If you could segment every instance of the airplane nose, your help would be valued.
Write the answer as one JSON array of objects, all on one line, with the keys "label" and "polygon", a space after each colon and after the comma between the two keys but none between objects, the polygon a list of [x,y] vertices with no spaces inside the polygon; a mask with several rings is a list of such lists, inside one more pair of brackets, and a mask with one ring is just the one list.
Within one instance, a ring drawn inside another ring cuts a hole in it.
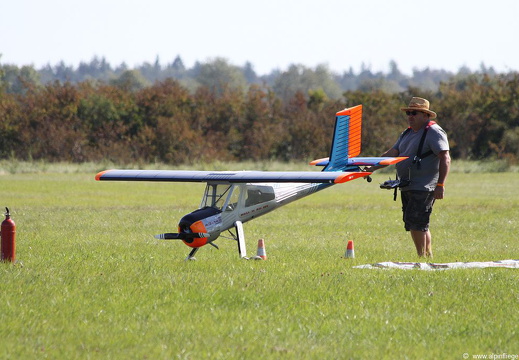
[{"label": "airplane nose", "polygon": [[[200,247],[207,244],[208,237],[194,237],[196,238],[188,239],[184,239],[183,242],[187,245],[194,248],[199,247]],[[190,226],[188,231],[184,231],[180,230],[181,234],[183,232],[195,233],[206,234],[207,232],[206,228],[202,221],[200,220],[190,225]]]},{"label": "airplane nose", "polygon": [[[209,207],[198,209],[191,213],[184,216],[180,221],[178,227],[179,233],[200,233],[207,234],[208,232],[204,223],[203,220],[215,215],[221,213],[221,211],[217,209]],[[194,248],[200,247],[206,245],[208,242],[209,237],[194,237],[196,238],[183,239],[183,242],[187,245]]]}]

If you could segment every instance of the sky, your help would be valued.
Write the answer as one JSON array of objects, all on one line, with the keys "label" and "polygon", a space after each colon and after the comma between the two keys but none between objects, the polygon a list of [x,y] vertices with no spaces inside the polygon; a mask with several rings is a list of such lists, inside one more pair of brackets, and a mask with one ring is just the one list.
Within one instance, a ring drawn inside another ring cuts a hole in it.
[{"label": "sky", "polygon": [[249,61],[258,75],[268,74],[273,70],[285,70],[292,64],[300,64],[312,68],[324,64],[332,71],[340,74],[351,69],[357,74],[362,68],[388,73],[391,60],[395,62],[401,72],[411,76],[413,69],[446,70],[456,72],[463,66],[475,72],[483,64],[500,72],[519,71],[519,0],[264,0],[258,1],[236,0],[0,0],[0,64],[31,65],[38,69],[48,64],[56,65],[61,61],[76,68],[81,62],[90,62],[94,57],[105,58],[114,68],[124,62],[131,68],[147,62],[152,63],[158,58],[161,65],[169,64],[179,55],[188,69],[197,61],[202,63],[224,57],[230,64],[242,66]]}]

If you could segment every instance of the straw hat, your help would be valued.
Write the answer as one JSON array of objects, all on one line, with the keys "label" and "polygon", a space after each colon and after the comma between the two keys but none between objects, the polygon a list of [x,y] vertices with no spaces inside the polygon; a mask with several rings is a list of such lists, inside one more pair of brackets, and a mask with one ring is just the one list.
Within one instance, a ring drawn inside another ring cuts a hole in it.
[{"label": "straw hat", "polygon": [[417,97],[413,97],[410,102],[408,106],[408,107],[401,108],[402,111],[412,111],[412,110],[424,112],[429,114],[430,116],[431,114],[430,119],[435,119],[437,115],[436,113],[430,110],[429,109],[429,101],[425,99]]}]

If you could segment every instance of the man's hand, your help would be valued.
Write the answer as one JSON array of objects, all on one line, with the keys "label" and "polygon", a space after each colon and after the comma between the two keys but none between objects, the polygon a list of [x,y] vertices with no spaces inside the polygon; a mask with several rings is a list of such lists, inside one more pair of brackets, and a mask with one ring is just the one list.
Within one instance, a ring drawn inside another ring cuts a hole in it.
[{"label": "man's hand", "polygon": [[435,190],[434,191],[434,198],[439,200],[444,198],[445,189],[444,186],[436,186]]}]

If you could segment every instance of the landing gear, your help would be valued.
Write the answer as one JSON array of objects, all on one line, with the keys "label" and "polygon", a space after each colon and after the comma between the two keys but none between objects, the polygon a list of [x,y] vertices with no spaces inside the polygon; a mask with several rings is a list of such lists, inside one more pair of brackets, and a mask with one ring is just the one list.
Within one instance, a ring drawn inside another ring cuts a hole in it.
[{"label": "landing gear", "polygon": [[199,249],[200,248],[193,248],[193,249],[186,258],[185,261],[192,260],[196,260],[196,258],[194,256]]},{"label": "landing gear", "polygon": [[[243,225],[241,221],[234,222],[235,234],[229,230],[228,230],[234,240],[236,240],[238,244],[238,250],[240,258],[248,260],[246,249],[245,238],[244,234]],[[185,260],[197,260],[194,256],[199,249],[199,247],[195,248],[194,247]],[[212,243],[208,243],[218,249],[217,245]]]},{"label": "landing gear", "polygon": [[238,249],[240,258],[248,259],[246,251],[245,237],[244,236],[243,225],[241,221],[236,221],[235,223],[236,235],[235,240],[237,240],[238,244]]}]

